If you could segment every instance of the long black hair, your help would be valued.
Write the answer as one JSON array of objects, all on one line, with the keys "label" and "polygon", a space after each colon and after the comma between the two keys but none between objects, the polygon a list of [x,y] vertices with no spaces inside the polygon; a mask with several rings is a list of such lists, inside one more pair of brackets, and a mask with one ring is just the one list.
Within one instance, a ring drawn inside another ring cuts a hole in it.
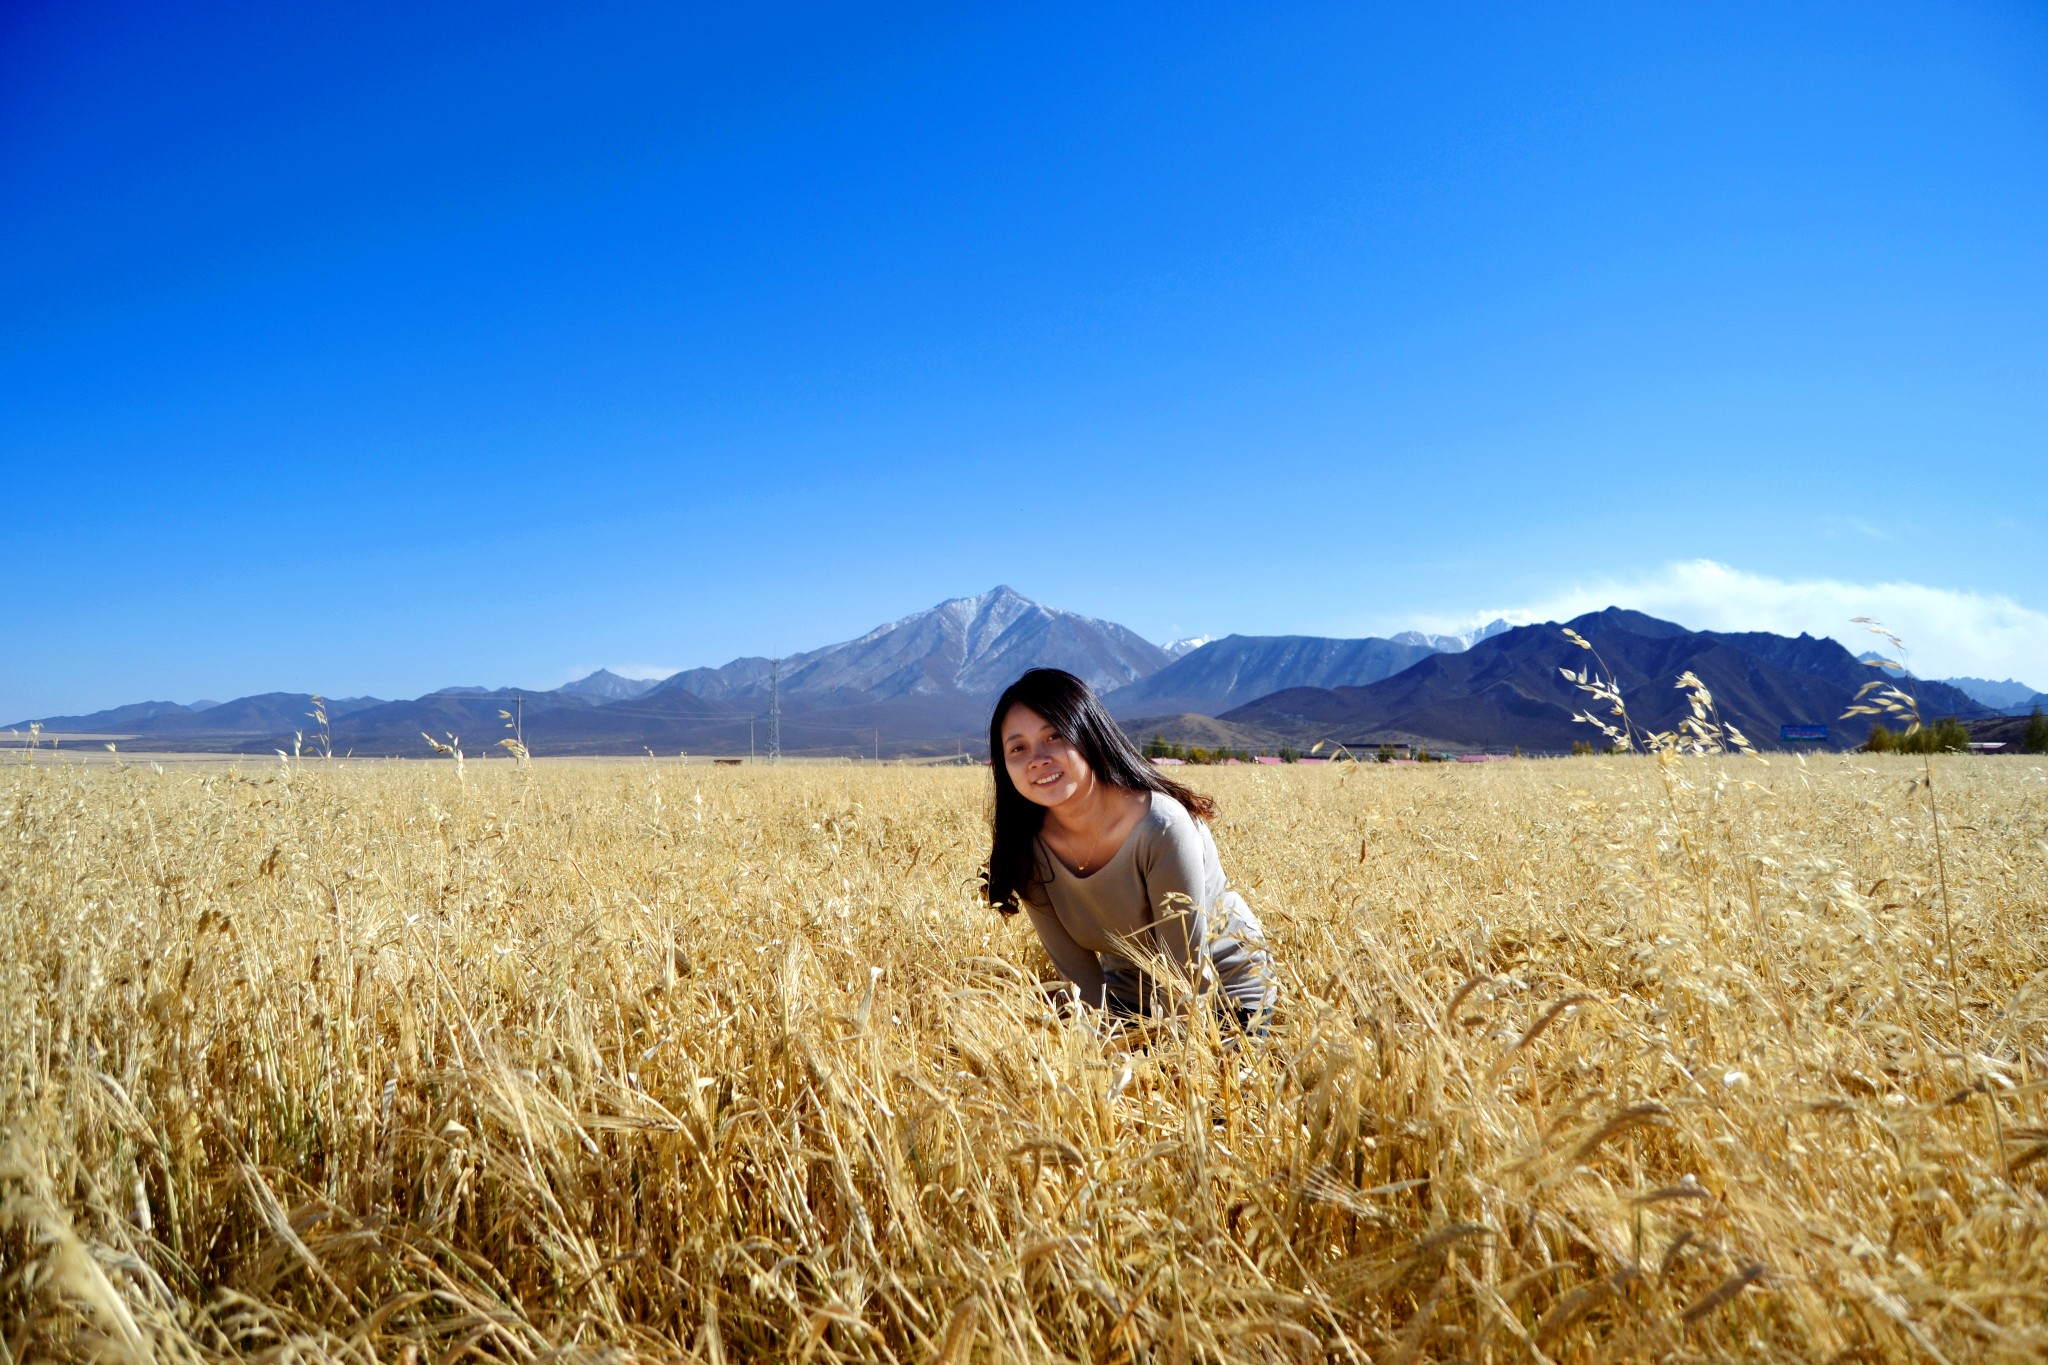
[{"label": "long black hair", "polygon": [[991,853],[983,876],[987,901],[1007,916],[1018,912],[1017,899],[1041,879],[1035,844],[1044,822],[1046,808],[1033,802],[1016,789],[1004,760],[1002,721],[1013,706],[1021,705],[1038,714],[1079,751],[1099,780],[1130,791],[1149,791],[1173,798],[1198,819],[1207,820],[1216,813],[1213,800],[1165,777],[1131,742],[1084,680],[1057,668],[1030,669],[1004,691],[996,703],[989,724],[989,749],[995,789]]}]

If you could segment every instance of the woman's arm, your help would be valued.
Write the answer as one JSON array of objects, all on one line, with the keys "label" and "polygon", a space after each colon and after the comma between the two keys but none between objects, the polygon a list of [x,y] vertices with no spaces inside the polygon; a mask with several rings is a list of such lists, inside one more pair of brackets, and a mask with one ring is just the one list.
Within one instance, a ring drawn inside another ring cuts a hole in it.
[{"label": "woman's arm", "polygon": [[1100,1008],[1104,1005],[1105,978],[1097,955],[1077,943],[1067,932],[1053,911],[1025,898],[1025,907],[1042,945],[1061,974],[1076,986],[1082,1003]]},{"label": "woman's arm", "polygon": [[1167,963],[1184,974],[1184,979],[1198,989],[1203,978],[1195,959],[1201,947],[1206,922],[1204,857],[1199,828],[1190,817],[1172,822],[1166,831],[1148,842],[1140,868],[1148,896],[1154,946]]}]

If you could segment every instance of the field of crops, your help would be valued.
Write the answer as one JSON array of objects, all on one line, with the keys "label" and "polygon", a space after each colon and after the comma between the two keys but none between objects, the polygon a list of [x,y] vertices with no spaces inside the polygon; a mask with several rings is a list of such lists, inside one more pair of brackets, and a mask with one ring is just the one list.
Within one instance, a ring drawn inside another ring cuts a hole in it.
[{"label": "field of crops", "polygon": [[2039,1359],[2048,1348],[2048,781],[2035,759],[1937,759],[1938,847],[1918,759],[1581,759],[1466,765],[1180,770],[1218,798],[1224,865],[1264,919],[1283,974],[1283,1008],[1269,1041],[1235,1049],[1203,1025],[1114,1038],[1047,1012],[1035,984],[1050,972],[1027,926],[977,904],[988,772],[874,767],[705,768],[658,764],[257,764],[201,770],[51,764],[0,768],[0,1358],[453,1360],[607,1358],[879,1360]]}]

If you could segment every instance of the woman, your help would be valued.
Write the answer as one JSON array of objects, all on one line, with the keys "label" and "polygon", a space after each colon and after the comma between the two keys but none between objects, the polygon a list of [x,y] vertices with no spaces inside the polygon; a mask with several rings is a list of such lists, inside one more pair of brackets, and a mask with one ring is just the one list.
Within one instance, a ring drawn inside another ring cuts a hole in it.
[{"label": "woman", "polygon": [[1013,915],[1020,900],[1049,956],[1083,1003],[1125,1016],[1151,1015],[1169,1008],[1178,991],[1158,992],[1161,974],[1173,976],[1182,990],[1213,993],[1247,1028],[1262,1029],[1276,996],[1261,925],[1240,897],[1228,888],[1207,822],[1214,802],[1166,778],[1136,750],[1084,681],[1058,669],[1033,669],[1004,691],[993,710],[989,738],[996,797],[986,888],[991,905]]}]

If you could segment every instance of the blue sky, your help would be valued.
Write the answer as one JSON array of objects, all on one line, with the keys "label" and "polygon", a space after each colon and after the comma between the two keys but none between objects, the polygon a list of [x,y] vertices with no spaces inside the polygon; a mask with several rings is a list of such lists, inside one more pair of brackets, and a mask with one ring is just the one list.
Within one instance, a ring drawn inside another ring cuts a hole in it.
[{"label": "blue sky", "polygon": [[995,582],[1165,639],[1200,632],[1365,634],[1620,601],[1694,624],[1842,632],[1858,609],[1904,627],[1926,672],[2048,676],[2048,11],[2039,5],[865,7],[218,5],[49,4],[0,10],[0,460],[10,492],[0,551],[17,623],[0,661],[0,718],[287,688],[399,696],[457,682],[549,686],[598,664],[647,672],[812,647]]}]

